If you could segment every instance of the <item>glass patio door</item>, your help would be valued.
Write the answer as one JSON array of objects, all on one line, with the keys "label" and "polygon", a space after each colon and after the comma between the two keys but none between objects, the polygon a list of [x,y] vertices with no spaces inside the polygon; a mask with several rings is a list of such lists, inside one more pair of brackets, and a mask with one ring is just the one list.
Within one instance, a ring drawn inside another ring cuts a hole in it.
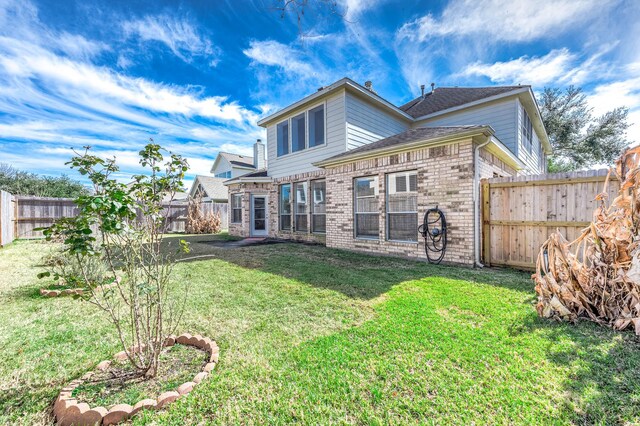
[{"label": "glass patio door", "polygon": [[251,236],[268,236],[267,213],[267,195],[251,195]]}]

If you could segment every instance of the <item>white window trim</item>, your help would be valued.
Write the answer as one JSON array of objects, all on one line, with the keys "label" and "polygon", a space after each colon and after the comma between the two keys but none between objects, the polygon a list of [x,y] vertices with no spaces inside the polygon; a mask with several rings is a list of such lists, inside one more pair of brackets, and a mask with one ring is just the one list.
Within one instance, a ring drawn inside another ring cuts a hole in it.
[{"label": "white window trim", "polygon": [[[301,113],[299,112],[290,116],[283,120],[282,120],[275,124],[276,128],[276,159],[284,158],[290,156],[299,155],[314,149],[325,147],[327,144],[327,100],[314,104],[307,108]],[[310,147],[309,144],[309,111],[322,105],[323,107],[323,111],[324,119],[323,117],[324,131],[324,143]],[[301,150],[293,152],[292,149],[292,119],[302,114],[304,114],[305,118],[305,148]],[[285,122],[288,122],[288,153],[282,155],[278,155],[278,145],[277,126]]]},{"label": "white window trim", "polygon": [[[240,193],[236,194],[232,194],[231,213],[231,223],[236,224],[241,224],[242,222],[242,218],[243,214],[242,209],[242,195],[243,194]],[[239,209],[240,211],[240,221],[234,221],[234,210],[238,210]],[[237,198],[241,199],[240,200],[240,207],[234,207],[234,200]]]},{"label": "white window trim", "polygon": [[[389,189],[389,176],[398,174],[403,173],[408,174],[414,172],[416,173],[416,186],[417,184],[417,170],[408,170],[404,171],[400,171],[387,173],[385,177],[385,240],[389,242],[411,244],[418,244],[418,231],[416,227],[416,240],[405,240],[391,239],[389,235],[389,218],[390,212],[388,211]],[[419,219],[418,214],[418,210],[414,211],[393,212],[390,214],[411,214],[415,213],[417,219]],[[418,192],[416,189],[416,196],[418,196]],[[419,220],[417,222],[419,226]]]}]

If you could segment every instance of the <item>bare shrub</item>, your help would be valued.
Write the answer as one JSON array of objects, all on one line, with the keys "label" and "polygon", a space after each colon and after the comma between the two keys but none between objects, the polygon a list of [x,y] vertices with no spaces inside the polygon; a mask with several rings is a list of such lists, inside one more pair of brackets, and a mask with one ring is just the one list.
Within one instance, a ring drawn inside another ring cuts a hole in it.
[{"label": "bare shrub", "polygon": [[203,199],[202,195],[199,191],[196,196],[189,199],[187,220],[185,229],[187,233],[194,234],[215,234],[220,232],[222,223],[221,220],[220,213],[211,211],[207,212],[206,214],[202,212],[202,207]]}]

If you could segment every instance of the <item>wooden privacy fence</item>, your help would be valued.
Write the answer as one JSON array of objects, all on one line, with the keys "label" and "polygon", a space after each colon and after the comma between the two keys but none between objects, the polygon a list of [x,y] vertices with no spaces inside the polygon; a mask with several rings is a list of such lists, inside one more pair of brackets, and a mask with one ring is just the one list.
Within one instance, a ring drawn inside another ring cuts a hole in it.
[{"label": "wooden privacy fence", "polygon": [[[0,246],[5,245],[17,238],[42,238],[42,232],[34,229],[52,225],[55,220],[65,217],[75,217],[78,213],[78,209],[72,199],[22,196],[14,196],[3,191],[0,207],[0,225],[2,232],[0,239]],[[188,202],[174,202],[164,204],[168,217],[166,231],[172,233],[185,231]],[[228,209],[226,203],[219,203],[205,202],[201,204],[202,213],[215,212],[221,213],[222,229],[228,229]]]},{"label": "wooden privacy fence", "polygon": [[[593,170],[577,172],[487,179],[482,181],[482,238],[483,262],[488,265],[509,266],[533,271],[540,247],[552,232],[559,230],[570,242],[578,237],[581,231],[590,224],[597,203],[593,198],[602,191],[608,170]],[[606,190],[611,200],[618,195],[619,182],[612,177]]]}]

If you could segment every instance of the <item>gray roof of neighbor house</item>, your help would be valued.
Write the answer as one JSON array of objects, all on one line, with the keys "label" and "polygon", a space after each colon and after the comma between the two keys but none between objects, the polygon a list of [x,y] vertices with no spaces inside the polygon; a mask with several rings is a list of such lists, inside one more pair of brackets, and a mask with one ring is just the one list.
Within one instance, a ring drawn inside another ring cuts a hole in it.
[{"label": "gray roof of neighbor house", "polygon": [[222,178],[218,178],[207,176],[201,175],[197,175],[194,181],[193,186],[191,191],[191,195],[195,195],[194,192],[195,188],[200,184],[204,190],[205,194],[203,194],[204,197],[214,199],[222,199],[226,200],[228,197],[228,191],[226,187],[222,184],[226,179]]},{"label": "gray roof of neighbor house", "polygon": [[220,152],[220,155],[229,161],[233,165],[241,167],[250,168],[254,168],[254,161],[253,157],[245,156],[237,154],[222,152]]},{"label": "gray roof of neighbor house", "polygon": [[315,164],[329,163],[344,158],[357,157],[366,153],[380,150],[389,149],[414,142],[431,140],[436,141],[449,137],[470,134],[477,134],[483,132],[490,134],[494,133],[490,126],[482,125],[468,125],[464,126],[421,127],[407,130],[403,132],[357,148],[328,158]]},{"label": "gray roof of neighbor house", "polygon": [[269,178],[268,174],[267,169],[261,169],[254,172],[250,172],[248,173],[231,179],[225,180],[225,184],[233,183],[235,181],[257,178]]},{"label": "gray roof of neighbor house", "polygon": [[438,87],[422,96],[420,96],[405,104],[398,108],[416,118],[470,103],[517,90],[527,89],[531,86],[496,86],[492,87]]}]

